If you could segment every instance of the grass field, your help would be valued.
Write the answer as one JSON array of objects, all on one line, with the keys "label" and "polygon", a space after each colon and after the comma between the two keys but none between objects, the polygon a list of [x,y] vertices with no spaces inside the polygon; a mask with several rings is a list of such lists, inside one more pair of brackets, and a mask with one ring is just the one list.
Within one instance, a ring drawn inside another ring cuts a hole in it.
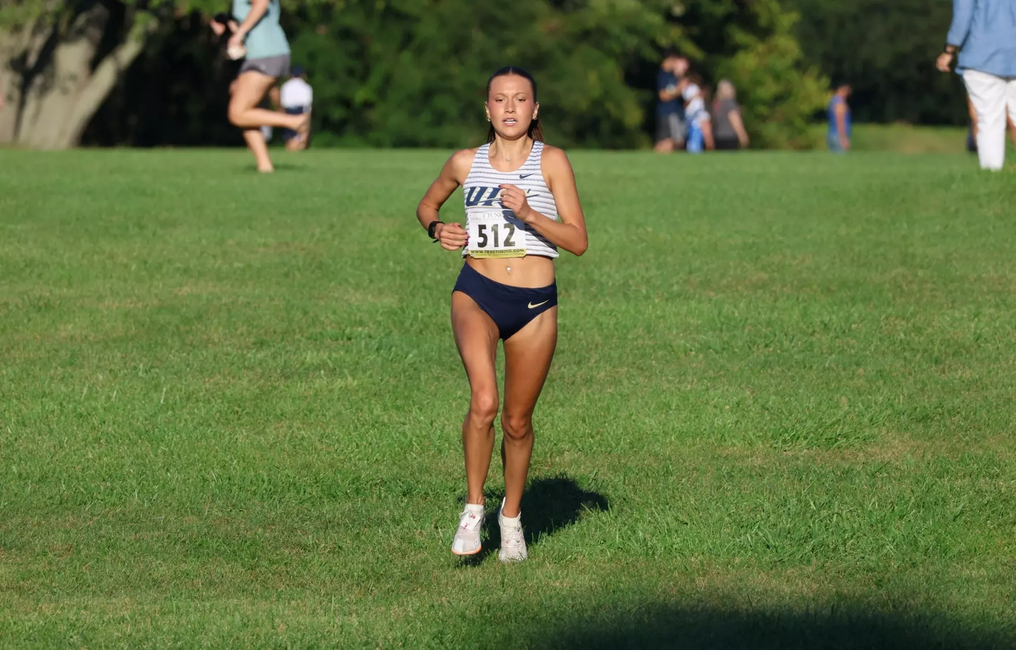
[{"label": "grass field", "polygon": [[[891,125],[859,124],[854,127],[852,144],[857,152],[887,152],[913,154],[966,154],[967,129],[960,127],[929,127],[900,124]],[[826,125],[821,126],[821,149],[825,148]],[[976,160],[976,156],[970,153],[969,157]]]},{"label": "grass field", "polygon": [[[858,124],[854,126],[852,145],[856,152],[870,152],[914,154],[964,154],[976,161],[976,155],[967,153],[966,146],[968,131],[965,127],[936,127],[901,124],[884,125],[876,124]],[[817,150],[826,149],[825,138],[828,126],[824,124],[815,124],[811,131]],[[1011,140],[1006,143],[1010,161],[1015,153]]]},{"label": "grass field", "polygon": [[[657,157],[642,153],[577,153],[572,156],[589,221],[590,249],[584,258],[561,258],[560,350],[536,415],[537,443],[523,518],[531,537],[528,563],[503,567],[492,553],[463,564],[448,552],[465,488],[458,429],[469,396],[448,324],[449,293],[461,262],[428,243],[412,213],[447,153],[322,151],[279,157],[277,175],[256,176],[244,151],[0,152],[0,647],[11,648],[279,647],[706,648],[1016,648],[1016,301],[1016,173],[981,174],[971,156],[768,154]],[[499,493],[500,470],[494,463],[488,503]],[[462,215],[458,193],[445,212]]]}]

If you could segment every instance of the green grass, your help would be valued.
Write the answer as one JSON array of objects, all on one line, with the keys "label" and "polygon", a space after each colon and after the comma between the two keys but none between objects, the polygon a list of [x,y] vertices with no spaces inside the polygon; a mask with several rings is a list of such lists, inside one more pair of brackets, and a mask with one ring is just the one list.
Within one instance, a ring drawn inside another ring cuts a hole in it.
[{"label": "green grass", "polygon": [[[875,124],[859,124],[854,126],[852,145],[856,152],[873,152],[915,154],[963,154],[976,161],[976,154],[967,153],[966,146],[968,132],[965,127],[935,127],[900,124],[885,125]],[[827,124],[816,124],[810,129],[818,150],[824,150]],[[1011,160],[1015,154],[1011,139],[1007,139],[1008,156]]]},{"label": "green grass", "polygon": [[[976,161],[976,155],[967,153],[966,146],[968,131],[963,127],[931,127],[902,124],[885,125],[873,124],[859,124],[854,127],[853,145],[856,151],[888,152],[914,154],[965,154]],[[827,128],[823,127],[822,149],[825,145],[824,136]]]},{"label": "green grass", "polygon": [[[256,176],[244,151],[0,152],[0,643],[1,647],[380,647],[1003,648],[1016,646],[1016,458],[1012,446],[1016,413],[1016,175],[980,173],[972,156],[761,154],[657,157],[646,153],[575,153],[573,158],[590,228],[590,253],[559,262],[561,344],[536,417],[537,444],[523,519],[532,535],[529,563],[505,567],[492,555],[461,564],[447,550],[465,488],[458,431],[469,393],[450,335],[447,306],[460,261],[429,244],[412,213],[447,152],[316,151],[279,157],[276,176]],[[501,471],[494,466],[488,492],[497,496]],[[462,215],[458,193],[445,212]]]}]

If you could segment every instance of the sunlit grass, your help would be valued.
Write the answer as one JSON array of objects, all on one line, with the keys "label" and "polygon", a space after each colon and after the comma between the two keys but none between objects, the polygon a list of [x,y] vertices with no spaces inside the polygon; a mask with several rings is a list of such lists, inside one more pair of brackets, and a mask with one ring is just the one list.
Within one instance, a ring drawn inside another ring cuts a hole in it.
[{"label": "sunlit grass", "polygon": [[[256,176],[242,151],[82,151],[53,154],[0,152],[0,637],[3,647],[658,647],[1013,647],[1016,464],[1012,450],[1016,406],[1015,175],[980,174],[971,156],[764,154],[660,157],[633,153],[580,153],[572,155],[590,227],[590,253],[559,262],[561,339],[552,373],[537,412],[533,489],[523,504],[531,561],[503,568],[492,554],[463,565],[448,550],[464,488],[458,428],[469,394],[448,325],[449,293],[461,261],[429,244],[412,212],[448,152],[315,151],[280,157],[274,177]],[[501,475],[495,464],[489,488],[496,496]],[[457,194],[445,219],[462,214]]]}]

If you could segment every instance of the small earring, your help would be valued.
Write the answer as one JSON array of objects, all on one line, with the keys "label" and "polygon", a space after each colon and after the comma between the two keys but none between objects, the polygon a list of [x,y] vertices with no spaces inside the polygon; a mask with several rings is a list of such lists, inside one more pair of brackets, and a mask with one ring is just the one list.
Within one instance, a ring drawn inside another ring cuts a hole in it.
[{"label": "small earring", "polygon": [[488,115],[486,118],[486,121],[490,122],[491,120],[491,119]]}]

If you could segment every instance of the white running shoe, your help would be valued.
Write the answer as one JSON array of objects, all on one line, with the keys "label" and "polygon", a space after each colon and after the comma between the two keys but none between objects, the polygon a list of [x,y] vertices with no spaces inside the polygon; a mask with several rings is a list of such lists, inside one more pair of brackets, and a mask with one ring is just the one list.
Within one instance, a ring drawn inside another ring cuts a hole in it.
[{"label": "white running shoe", "polygon": [[457,555],[472,555],[481,551],[481,533],[485,514],[483,504],[466,504],[464,511],[460,515],[459,526],[453,539],[452,552]]},{"label": "white running shoe", "polygon": [[504,517],[501,511],[504,504],[504,498],[498,512],[498,518],[501,534],[501,548],[498,559],[502,562],[520,562],[526,560],[528,556],[521,520],[521,513],[513,518]]}]

